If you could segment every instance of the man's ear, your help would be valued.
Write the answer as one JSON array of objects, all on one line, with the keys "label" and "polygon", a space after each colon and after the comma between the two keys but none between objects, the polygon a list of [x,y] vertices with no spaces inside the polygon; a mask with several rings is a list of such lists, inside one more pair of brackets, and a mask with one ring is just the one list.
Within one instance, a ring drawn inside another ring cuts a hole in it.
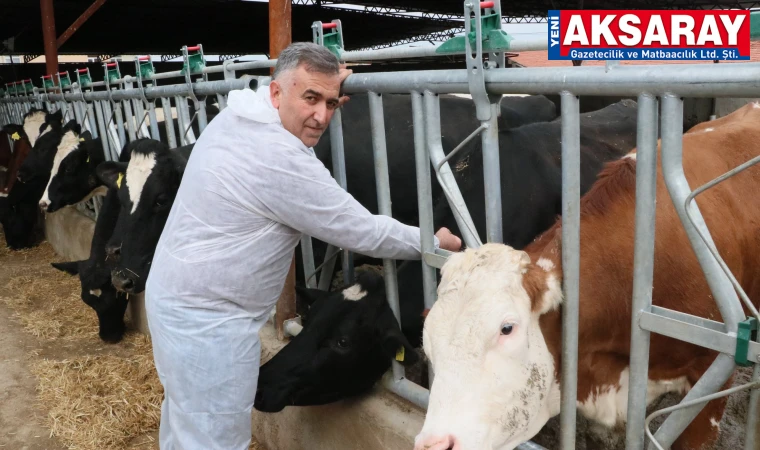
[{"label": "man's ear", "polygon": [[[278,81],[272,80],[268,87],[272,104],[275,109],[279,109],[281,99],[282,91],[282,87]],[[265,87],[260,87],[263,88]]]},{"label": "man's ear", "polygon": [[404,366],[411,366],[418,362],[420,358],[415,348],[411,346],[411,345],[406,338],[398,328],[394,327],[387,330],[382,341],[382,349],[388,358],[393,358]]},{"label": "man's ear", "polygon": [[123,162],[107,161],[107,162],[100,163],[96,169],[96,173],[99,179],[110,189],[119,189],[123,182],[123,178],[127,168],[128,164]]}]

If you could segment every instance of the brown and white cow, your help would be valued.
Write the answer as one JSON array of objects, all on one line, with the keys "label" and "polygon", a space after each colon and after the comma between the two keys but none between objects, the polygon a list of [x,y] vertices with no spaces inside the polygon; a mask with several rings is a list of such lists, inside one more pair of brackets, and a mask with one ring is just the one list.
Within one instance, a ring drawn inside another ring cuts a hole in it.
[{"label": "brown and white cow", "polygon": [[[561,228],[560,220],[521,252],[502,244],[490,244],[453,255],[443,267],[437,302],[428,314],[423,332],[424,348],[433,365],[435,376],[425,423],[416,440],[415,450],[464,450],[511,449],[534,436],[560,408],[561,309],[562,305]],[[634,155],[608,164],[590,191],[581,199],[580,258],[580,309],[577,407],[585,417],[611,427],[626,422],[627,409],[633,273],[636,162]],[[760,235],[756,226],[760,221],[760,167],[755,166],[704,192],[697,201],[719,251],[750,298],[760,300]],[[653,304],[714,320],[722,318],[668,194],[658,160]],[[693,189],[760,154],[760,105],[751,103],[719,121],[702,124],[683,135],[683,166],[688,181]],[[652,333],[647,401],[651,402],[666,392],[688,392],[717,356],[716,352]],[[726,398],[710,402],[672,446],[673,450],[709,448],[716,441],[726,402]]]}]

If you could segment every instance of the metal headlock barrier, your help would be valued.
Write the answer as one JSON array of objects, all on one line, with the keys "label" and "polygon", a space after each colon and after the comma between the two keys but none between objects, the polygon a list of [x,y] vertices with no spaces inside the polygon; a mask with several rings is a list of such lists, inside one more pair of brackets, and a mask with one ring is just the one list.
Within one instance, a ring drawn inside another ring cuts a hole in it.
[{"label": "metal headlock barrier", "polygon": [[[434,248],[432,174],[437,178],[452,209],[466,246],[474,248],[482,244],[456,182],[441,142],[439,94],[471,94],[481,124],[465,141],[481,135],[484,164],[484,190],[487,209],[486,242],[503,242],[497,117],[502,94],[561,94],[562,152],[562,259],[563,277],[561,395],[561,449],[575,449],[578,351],[580,219],[580,137],[579,96],[636,96],[638,101],[634,272],[633,276],[630,369],[625,449],[668,448],[701,410],[707,401],[752,388],[745,448],[754,448],[760,389],[755,389],[760,383],[760,344],[755,339],[760,316],[718,253],[694,198],[709,188],[760,161],[759,156],[692,192],[685,178],[682,161],[683,97],[760,97],[760,63],[696,65],[666,65],[505,69],[503,52],[545,49],[548,41],[516,40],[502,31],[500,3],[464,1],[466,32],[436,48],[389,49],[369,52],[344,52],[341,21],[312,24],[314,41],[329,48],[343,62],[454,54],[466,54],[466,69],[352,74],[343,84],[345,94],[368,93],[379,213],[392,216],[382,96],[387,93],[405,93],[411,96],[421,241],[425,308],[432,307],[436,299],[436,273],[451,253]],[[269,77],[236,76],[235,71],[273,67],[277,60],[255,61],[206,67],[202,46],[182,47],[185,66],[179,71],[155,74],[149,56],[136,59],[134,76],[120,74],[118,62],[105,63],[106,75],[103,82],[92,82],[87,69],[77,70],[77,83],[69,83],[67,73],[58,74],[59,87],[43,78],[43,89],[32,87],[31,80],[9,83],[0,93],[0,122],[21,124],[24,112],[46,105],[49,111],[61,110],[103,138],[105,156],[116,159],[123,144],[141,134],[160,139],[155,100],[164,111],[167,140],[171,148],[195,141],[190,125],[197,119],[201,133],[207,122],[203,98],[216,95],[220,109],[224,109],[229,91],[264,86]],[[652,305],[658,122],[661,126],[662,166],[666,186],[723,318],[722,323]],[[679,404],[646,416],[650,333],[656,333],[717,351],[720,355]],[[382,382],[387,389],[426,409],[430,391],[406,379],[403,367],[395,360]],[[330,124],[334,177],[345,190],[346,179],[341,116],[337,110]],[[400,319],[398,287],[394,260],[383,260],[386,288],[391,311]],[[751,383],[718,392],[738,366],[755,365]],[[305,275],[315,272],[310,236],[302,239]],[[337,247],[329,246],[321,271],[332,270]],[[670,414],[655,434],[649,430],[650,421],[661,414]],[[181,136],[174,135],[171,104],[174,99]],[[346,280],[351,280],[351,257],[346,251],[343,261]],[[293,336],[301,330],[299,323],[289,322],[285,329]],[[182,84],[158,85],[158,80],[184,78]],[[210,73],[223,73],[224,80],[208,81]],[[192,119],[188,113],[188,100],[193,101],[196,113]],[[528,441],[517,448],[525,449],[543,448]],[[753,317],[744,317],[742,301],[747,305]],[[318,284],[321,289],[329,288],[329,279]]]}]

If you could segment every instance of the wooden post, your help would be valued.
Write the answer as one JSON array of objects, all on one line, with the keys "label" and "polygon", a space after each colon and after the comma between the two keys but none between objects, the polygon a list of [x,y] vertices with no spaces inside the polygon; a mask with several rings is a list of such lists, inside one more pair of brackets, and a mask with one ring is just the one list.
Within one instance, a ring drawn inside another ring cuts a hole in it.
[{"label": "wooden post", "polygon": [[56,37],[55,20],[53,4],[53,0],[40,0],[41,12],[41,19],[46,66],[46,74],[51,75],[58,72],[58,59]]},{"label": "wooden post", "polygon": [[[269,0],[269,24],[270,58],[274,59],[278,57],[281,51],[291,44],[292,33],[291,0]],[[282,292],[276,306],[275,325],[278,339],[285,340],[283,322],[296,316],[295,271],[296,260],[294,254]]]},{"label": "wooden post", "polygon": [[61,36],[57,38],[56,46],[59,48],[88,20],[105,2],[107,0],[97,0],[85,10],[81,16],[73,23],[69,27]]}]

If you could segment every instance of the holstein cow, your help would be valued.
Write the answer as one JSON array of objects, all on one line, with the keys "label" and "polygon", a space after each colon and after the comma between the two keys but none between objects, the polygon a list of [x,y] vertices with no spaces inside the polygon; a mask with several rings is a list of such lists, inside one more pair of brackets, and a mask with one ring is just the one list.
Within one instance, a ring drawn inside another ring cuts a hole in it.
[{"label": "holstein cow", "polygon": [[[503,227],[504,236],[515,241],[521,248],[549,228],[561,211],[561,168],[558,157],[561,153],[559,121],[522,126],[502,133],[501,150]],[[601,162],[616,159],[633,149],[636,133],[636,103],[627,101],[586,115],[582,118],[581,139],[584,144],[581,160],[582,193],[592,185],[602,167]],[[330,310],[324,310],[319,312],[324,319],[311,325],[311,348],[305,342],[295,346],[287,345],[277,355],[279,363],[261,368],[264,381],[283,379],[281,383],[268,381],[260,385],[260,397],[265,398],[276,398],[285,386],[293,392],[310,388],[313,379],[324,380],[347,375],[328,365],[316,367],[302,377],[293,376],[294,370],[284,362],[314,360],[318,351],[330,345],[328,339],[333,331],[357,326],[354,319]],[[421,278],[421,262],[408,260],[398,268],[401,326],[408,343],[414,348],[421,344],[423,322],[423,294]],[[457,177],[469,207],[484,203],[482,159],[478,156],[480,148],[465,149],[467,165],[460,166]],[[368,352],[366,348],[356,345],[343,351],[372,354],[379,366],[387,358],[380,352]],[[359,384],[370,379],[362,369],[351,369],[348,374]],[[484,234],[485,218],[473,216],[480,232]],[[344,398],[354,394],[353,385],[345,384]],[[436,218],[436,228],[446,219],[444,215]],[[438,205],[437,212],[449,210],[442,205]],[[334,393],[332,399],[343,398]],[[444,197],[438,201],[447,205]],[[323,295],[340,296],[336,293]],[[271,408],[262,404],[261,408]]]},{"label": "holstein cow", "polygon": [[187,160],[194,144],[170,150],[166,144],[152,139],[140,139],[132,149],[129,164],[121,162],[104,162],[97,169],[99,178],[110,188],[119,190],[121,209],[115,230],[106,247],[107,254],[118,258],[118,262],[112,273],[112,282],[117,289],[130,293],[138,293],[143,291],[157,243],[167,219],[182,178]]},{"label": "holstein cow", "polygon": [[[108,258],[106,251],[106,244],[114,232],[121,207],[118,196],[118,189],[110,188],[106,193],[102,206],[99,211],[91,243],[91,249],[89,258],[85,260],[59,263],[51,263],[53,267],[73,275],[79,275],[81,287],[81,297],[85,304],[94,309],[97,315],[99,324],[99,335],[102,340],[108,342],[119,342],[122,338],[125,331],[124,316],[128,301],[127,294],[116,290],[111,281],[111,271],[115,266],[116,260]],[[120,162],[125,163],[129,161],[132,149],[140,142],[135,141],[126,145],[120,154]]]},{"label": "holstein cow", "polygon": [[[66,206],[75,204],[84,200],[99,187],[104,186],[102,182],[97,176],[96,169],[100,163],[105,162],[105,157],[102,142],[99,138],[93,139],[88,132],[84,132],[75,146],[71,146],[59,149],[54,158],[54,162],[48,184],[39,202],[40,208],[48,213],[52,213]],[[119,155],[125,154],[123,149]],[[124,147],[129,147],[129,143]]]},{"label": "holstein cow", "polygon": [[3,127],[3,132],[7,133],[13,142],[13,154],[7,167],[6,182],[0,188],[3,195],[7,194],[13,186],[15,184],[19,169],[39,137],[40,136],[50,131],[60,131],[62,118],[62,113],[59,111],[55,113],[48,113],[44,110],[36,109],[32,109],[24,116],[22,125],[13,124],[9,124]]},{"label": "holstein cow", "polygon": [[10,191],[8,197],[0,198],[0,222],[3,226],[7,245],[13,249],[18,249],[32,246],[36,244],[36,225],[38,221],[38,202],[44,191],[53,161],[53,157],[59,146],[69,146],[78,141],[78,126],[72,121],[59,130],[53,129],[38,137],[32,150],[24,161],[19,171],[19,178]]},{"label": "holstein cow", "polygon": [[357,283],[341,292],[330,293],[316,289],[297,288],[300,299],[310,307],[303,319],[304,328],[284,349],[261,367],[254,407],[262,412],[278,412],[287,406],[305,406],[326,404],[366,392],[376,383],[389,368],[394,357],[405,365],[414,365],[420,357],[402,333],[386,299],[383,276],[369,269],[357,275]]},{"label": "holstein cow", "polygon": [[[416,440],[416,449],[510,449],[534,436],[549,418],[559,413],[562,291],[561,220],[522,251],[506,245],[490,244],[452,256],[443,267],[437,302],[428,315],[424,327],[424,349],[436,372],[425,423]],[[580,253],[580,303],[577,405],[583,415],[608,427],[625,422],[627,410],[633,265],[636,163],[635,154],[607,165],[592,188],[581,200]],[[755,193],[760,187],[760,168],[753,167],[703,192],[697,203],[721,255],[748,295],[757,305],[760,292],[756,252],[760,239],[756,229],[760,200]],[[671,201],[658,162],[653,294],[653,304],[710,319],[721,316]],[[749,104],[719,122],[703,124],[683,135],[683,165],[690,186],[699,186],[756,156],[760,150],[760,104]],[[648,401],[654,401],[661,393],[689,391],[715,358],[718,353],[654,333],[650,345]],[[709,402],[674,444],[673,450],[710,448],[717,438],[726,398]]]}]

